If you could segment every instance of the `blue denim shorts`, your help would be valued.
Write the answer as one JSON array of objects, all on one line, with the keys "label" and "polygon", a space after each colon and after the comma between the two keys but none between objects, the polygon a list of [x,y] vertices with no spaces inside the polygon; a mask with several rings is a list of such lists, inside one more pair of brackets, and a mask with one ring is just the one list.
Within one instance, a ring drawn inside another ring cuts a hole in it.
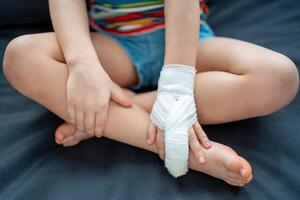
[{"label": "blue denim shorts", "polygon": [[[136,85],[132,86],[131,89],[138,90],[148,88],[153,88],[157,86],[160,74],[164,61],[165,39],[165,29],[155,31],[139,35],[130,36],[126,36],[111,34],[106,32],[102,32],[116,40],[126,52],[131,60],[136,69],[139,81]],[[201,22],[200,26],[199,41],[214,37],[214,32],[206,22]]]}]

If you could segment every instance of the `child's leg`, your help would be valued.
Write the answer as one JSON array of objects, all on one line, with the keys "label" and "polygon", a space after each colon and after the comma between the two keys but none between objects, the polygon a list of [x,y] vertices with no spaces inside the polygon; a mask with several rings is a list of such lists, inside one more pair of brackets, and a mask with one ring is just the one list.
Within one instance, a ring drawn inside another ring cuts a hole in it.
[{"label": "child's leg", "polygon": [[243,41],[225,38],[215,38],[204,41],[200,44],[197,59],[197,69],[199,72],[196,79],[196,91],[195,91],[198,113],[201,123],[208,124],[213,124],[233,121],[270,114],[282,108],[292,101],[298,91],[299,81],[297,69],[295,65],[290,59],[283,55],[268,49]]},{"label": "child's leg", "polygon": [[[210,71],[201,73],[197,76],[196,85],[200,90],[196,89],[197,106],[199,107],[200,122],[205,123],[217,123],[229,121],[265,114],[273,111],[288,103],[295,95],[298,85],[298,79],[295,68],[292,62],[285,57],[270,51],[252,46],[247,43],[238,42],[231,46],[229,45],[234,43],[232,40],[220,39],[217,43],[215,38],[202,43],[199,48],[200,56],[203,51],[202,57],[199,57],[197,68],[204,71]],[[53,35],[49,36],[41,36],[40,40],[33,42],[25,38],[18,40],[11,44],[6,53],[5,60],[5,73],[9,80],[19,91],[40,103],[67,121],[68,117],[66,109],[66,102],[65,89],[68,73],[66,65],[63,62],[63,58]],[[136,132],[131,132],[129,128],[128,134],[124,134],[124,127],[119,130],[115,123],[110,124],[108,118],[108,124],[105,130],[106,136],[114,139],[154,151],[154,149],[149,149],[145,142],[145,134],[142,134],[140,130],[146,130],[146,125],[138,130],[135,126],[133,131],[139,130]],[[211,166],[210,170],[214,169],[214,171],[205,171],[202,166],[197,166],[197,169],[228,181],[228,174],[224,174],[224,168],[232,172],[235,170],[228,165],[224,165],[219,174],[215,174],[218,170]],[[221,146],[214,144],[215,148],[223,149],[218,153],[224,152],[230,154],[234,161],[230,163],[237,163],[238,169],[241,164],[249,173],[250,167],[232,152]],[[122,79],[114,79],[113,77],[121,74],[113,68],[106,68],[111,69],[111,73],[118,72],[115,74],[110,74],[114,81],[128,79],[127,85],[133,84],[136,80],[136,75],[126,77],[122,76]],[[114,52],[116,57],[120,52],[120,56],[124,58],[120,70],[125,69],[134,71],[126,57],[120,50]],[[129,119],[124,111],[115,116],[111,113],[111,119],[117,119],[117,116],[121,116],[122,124],[137,124],[136,120],[126,123],[123,121]],[[207,151],[206,155],[212,159],[218,156],[208,154],[215,151]],[[137,111],[128,108],[133,115],[140,117]],[[250,51],[250,55],[235,56],[242,52],[247,52]],[[224,53],[224,47],[229,47],[231,53]],[[42,46],[44,49],[34,49],[35,46]],[[245,179],[236,178],[244,183]],[[228,117],[226,113],[234,113]],[[131,73],[120,73],[124,74],[131,75]],[[209,161],[204,166],[209,166]],[[115,66],[111,58],[110,62]],[[110,58],[108,53],[106,58]],[[260,62],[250,62],[254,60]],[[258,51],[259,55],[254,53]],[[193,164],[193,155],[191,161]],[[53,47],[56,43],[57,47]],[[45,49],[49,51],[44,52]],[[208,70],[214,70],[218,72]]]},{"label": "child's leg", "polygon": [[[242,186],[247,183],[252,179],[252,171],[249,163],[230,148],[224,145],[212,141],[212,147],[208,150],[201,147],[207,162],[200,164],[195,158],[193,153],[190,153],[189,158],[189,167],[193,169],[223,180],[228,183],[235,186]],[[139,107],[135,105],[131,108],[124,108],[112,102],[110,105],[106,126],[104,130],[105,137],[124,143],[131,145],[157,153],[156,146],[147,144],[146,140],[148,121],[149,123],[149,113],[148,113]],[[74,125],[66,123],[61,126],[57,132],[69,135],[68,138],[72,140],[72,137],[75,136],[76,129]]]},{"label": "child's leg", "polygon": [[[195,92],[197,108],[200,122],[203,124],[212,124],[221,123],[253,117],[268,114],[281,108],[290,102],[294,97],[298,88],[298,75],[297,70],[293,62],[286,57],[273,51],[248,43],[236,40],[223,38],[216,38],[206,40],[200,43],[197,59],[197,68],[198,72],[195,83]],[[7,77],[14,86],[22,93],[40,103],[59,116],[67,121],[68,116],[64,114],[66,109],[65,105],[58,107],[65,99],[52,99],[50,103],[48,96],[55,96],[56,90],[46,91],[42,88],[48,84],[55,86],[61,90],[65,91],[64,85],[58,86],[56,82],[46,81],[49,74],[45,73],[47,68],[57,68],[56,78],[67,81],[67,70],[62,53],[56,41],[54,34],[37,34],[33,36],[24,36],[12,42],[9,46],[6,52],[4,62],[4,71]],[[105,69],[114,82],[123,87],[129,86],[137,82],[137,78],[134,68],[126,54],[114,41],[105,37],[97,35],[93,35],[94,42],[101,61]],[[145,98],[137,98],[137,103],[148,110],[151,109],[155,96],[155,92],[150,95],[141,95]],[[37,79],[42,74],[45,81],[39,83]]]},{"label": "child's leg", "polygon": [[[67,121],[69,120],[68,114],[66,112],[66,96],[64,95],[57,96],[56,93],[66,93],[66,86],[68,74],[68,70],[61,50],[58,44],[54,33],[45,33],[41,34],[37,34],[21,36],[11,41],[6,50],[4,57],[4,73],[9,82],[22,94],[38,102],[63,119]],[[113,40],[98,34],[92,34],[92,38],[97,51],[98,55],[105,70],[109,75],[113,81],[122,87],[127,87],[137,82],[137,78],[135,70],[130,60],[122,48]],[[65,82],[57,81],[57,80],[61,80]],[[51,96],[56,98],[48,98]],[[52,79],[53,76],[57,78]]]},{"label": "child's leg", "polygon": [[[198,72],[195,83],[195,93],[198,115],[201,124],[214,124],[228,122],[265,115],[269,114],[278,110],[287,105],[295,96],[297,92],[299,83],[297,69],[294,63],[285,56],[265,48],[245,42],[237,40],[225,38],[215,38],[206,40],[199,44],[199,48],[196,67]],[[156,92],[150,92],[139,94],[134,97],[135,102],[149,112],[150,112],[156,96]]]},{"label": "child's leg", "polygon": [[[6,76],[16,89],[25,95],[40,103],[65,120],[69,120],[66,108],[66,91],[65,91],[68,74],[68,70],[66,66],[63,62],[63,56],[57,44],[54,34],[44,34],[42,35],[28,36],[20,38],[11,43],[6,52],[4,63],[4,71]],[[124,108],[112,103],[110,107],[106,126],[104,132],[106,137],[155,152],[156,148],[152,145],[146,144],[146,134],[149,118],[149,114],[137,106],[130,108]],[[215,142],[210,150],[203,149],[206,157],[206,163],[202,165],[198,164],[192,153],[190,156],[190,167],[196,170],[201,171],[215,177],[222,179],[228,183],[234,185],[243,185],[251,179],[251,169],[247,161],[240,157],[231,149]],[[121,51],[115,48],[114,55],[120,57],[124,56]],[[130,71],[130,66],[122,66],[115,69],[122,70],[122,67]],[[131,80],[130,76],[121,78],[128,79],[128,85],[130,81],[134,82],[134,76]],[[126,65],[126,58],[122,64]]]}]

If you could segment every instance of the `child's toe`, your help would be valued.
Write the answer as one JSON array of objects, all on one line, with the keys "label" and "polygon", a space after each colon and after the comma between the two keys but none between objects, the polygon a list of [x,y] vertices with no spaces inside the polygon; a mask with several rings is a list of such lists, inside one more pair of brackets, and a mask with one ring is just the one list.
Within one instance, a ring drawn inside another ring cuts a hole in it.
[{"label": "child's toe", "polygon": [[64,135],[61,130],[60,127],[58,127],[55,132],[55,138],[56,142],[60,144],[64,138]]},{"label": "child's toe", "polygon": [[251,168],[249,164],[246,160],[241,157],[238,156],[233,159],[230,160],[227,164],[228,173],[230,174],[231,172],[231,176],[233,176],[238,179],[244,181],[242,182],[246,182],[249,178],[250,177],[252,172],[251,173]]},{"label": "child's toe", "polygon": [[56,138],[57,142],[60,142],[61,143],[64,139],[74,134],[76,130],[74,125],[67,123],[65,123],[61,125],[56,129],[55,134],[55,140]]},{"label": "child's toe", "polygon": [[239,156],[240,161],[239,162],[241,166],[241,168],[239,170],[239,174],[246,179],[248,179],[252,174],[252,170],[250,165],[244,158],[240,157]]},{"label": "child's toe", "polygon": [[73,146],[79,143],[78,139],[73,135],[71,136],[70,136],[66,138],[62,141],[63,146],[67,147],[72,146]]},{"label": "child's toe", "polygon": [[239,180],[233,179],[229,179],[225,181],[227,183],[233,186],[241,187],[245,185],[245,183]]}]

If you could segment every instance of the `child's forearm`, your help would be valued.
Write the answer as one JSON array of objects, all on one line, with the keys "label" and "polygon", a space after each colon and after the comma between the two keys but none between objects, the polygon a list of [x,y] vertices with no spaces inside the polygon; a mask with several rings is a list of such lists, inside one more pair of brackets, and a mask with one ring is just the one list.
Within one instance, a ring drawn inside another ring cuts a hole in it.
[{"label": "child's forearm", "polygon": [[165,60],[165,64],[182,64],[186,65],[195,66],[196,58],[198,43],[198,39],[200,20],[200,14],[199,1],[195,0],[165,0],[165,9],[166,31],[166,39]]},{"label": "child's forearm", "polygon": [[75,60],[83,57],[94,58],[92,57],[98,58],[90,36],[89,26],[85,0],[49,0],[49,4],[51,17],[53,26],[59,43],[61,47],[67,63],[77,62]]}]

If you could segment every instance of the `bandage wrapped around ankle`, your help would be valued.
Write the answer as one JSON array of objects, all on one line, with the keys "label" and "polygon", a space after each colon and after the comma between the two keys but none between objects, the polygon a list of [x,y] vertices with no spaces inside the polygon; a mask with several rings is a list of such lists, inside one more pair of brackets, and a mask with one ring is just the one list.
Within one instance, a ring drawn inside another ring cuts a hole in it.
[{"label": "bandage wrapped around ankle", "polygon": [[188,135],[190,127],[197,121],[195,102],[194,97],[194,81],[196,72],[193,66],[177,65],[172,64],[170,65],[165,65],[161,72],[158,87],[158,94],[150,116],[152,122],[160,129],[164,130],[165,152],[165,165],[169,172],[175,177],[183,175],[188,171],[188,158],[189,152]]}]

